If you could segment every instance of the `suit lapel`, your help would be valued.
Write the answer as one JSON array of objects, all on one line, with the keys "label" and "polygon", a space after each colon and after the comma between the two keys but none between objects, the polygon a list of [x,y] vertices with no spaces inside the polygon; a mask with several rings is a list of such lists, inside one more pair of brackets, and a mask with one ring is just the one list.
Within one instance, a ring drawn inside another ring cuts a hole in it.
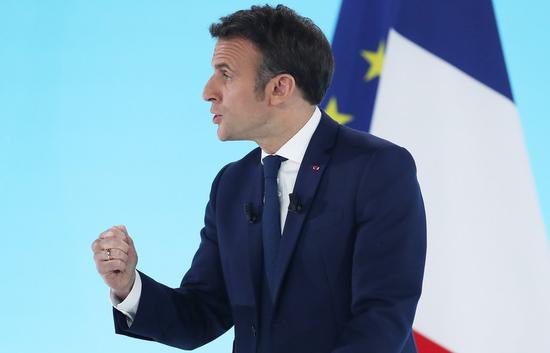
[{"label": "suit lapel", "polygon": [[294,194],[298,195],[302,208],[299,212],[288,212],[281,240],[275,274],[275,294],[273,299],[274,307],[277,303],[283,280],[296,245],[304,222],[307,216],[313,202],[317,188],[329,161],[330,155],[329,150],[334,144],[339,127],[340,126],[323,112],[320,122],[308,146],[299,170],[293,192]]},{"label": "suit lapel", "polygon": [[257,163],[254,167],[251,175],[250,186],[246,202],[250,202],[252,205],[252,210],[256,217],[256,221],[248,223],[248,231],[246,244],[248,244],[248,255],[249,255],[251,279],[254,290],[254,295],[257,307],[259,307],[260,301],[262,258],[262,232],[261,215],[263,207],[263,173],[262,166],[260,162],[260,156],[258,153]]}]

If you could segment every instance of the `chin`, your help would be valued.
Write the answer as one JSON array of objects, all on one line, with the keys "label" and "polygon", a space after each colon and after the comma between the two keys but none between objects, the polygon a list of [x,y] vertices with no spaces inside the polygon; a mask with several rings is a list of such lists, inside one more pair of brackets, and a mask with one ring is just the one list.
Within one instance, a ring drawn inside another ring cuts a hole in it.
[{"label": "chin", "polygon": [[229,135],[228,137],[220,126],[219,125],[217,132],[217,136],[220,141],[226,141],[230,140]]},{"label": "chin", "polygon": [[217,135],[218,139],[223,142],[224,141],[241,141],[246,139],[244,138],[242,137],[244,136],[239,136],[239,132],[235,132],[227,131],[227,129],[224,129],[221,124],[218,126]]}]

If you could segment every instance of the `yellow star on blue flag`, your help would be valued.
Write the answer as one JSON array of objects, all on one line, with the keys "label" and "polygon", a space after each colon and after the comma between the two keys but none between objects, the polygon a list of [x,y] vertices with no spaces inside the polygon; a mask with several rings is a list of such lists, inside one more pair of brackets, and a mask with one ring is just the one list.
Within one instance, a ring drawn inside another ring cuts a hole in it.
[{"label": "yellow star on blue flag", "polygon": [[380,41],[377,51],[373,52],[374,51],[362,50],[361,55],[368,63],[369,61],[370,66],[367,72],[364,77],[366,81],[370,81],[380,76],[382,72],[383,64],[384,59],[385,45],[384,41]]},{"label": "yellow star on blue flag", "polygon": [[380,76],[382,75],[387,36],[398,9],[399,1],[393,0],[343,0],[337,25],[332,43],[332,47],[335,59],[335,70],[332,83],[327,92],[321,105],[334,120],[360,130],[369,131],[370,123]]},{"label": "yellow star on blue flag", "polygon": [[348,114],[345,114],[339,111],[338,110],[337,102],[336,97],[332,97],[329,101],[325,109],[326,113],[334,120],[341,124],[346,124],[352,120],[352,116]]}]

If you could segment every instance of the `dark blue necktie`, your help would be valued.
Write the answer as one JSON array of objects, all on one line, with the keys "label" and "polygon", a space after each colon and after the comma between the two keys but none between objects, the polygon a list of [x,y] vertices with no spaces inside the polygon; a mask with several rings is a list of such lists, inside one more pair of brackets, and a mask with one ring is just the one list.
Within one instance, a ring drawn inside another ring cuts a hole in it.
[{"label": "dark blue necktie", "polygon": [[281,162],[287,159],[276,155],[269,155],[263,159],[264,177],[264,205],[262,219],[263,249],[264,255],[264,266],[267,282],[271,295],[271,299],[273,299],[275,269],[281,234],[280,204],[279,200],[278,191],[277,177]]}]

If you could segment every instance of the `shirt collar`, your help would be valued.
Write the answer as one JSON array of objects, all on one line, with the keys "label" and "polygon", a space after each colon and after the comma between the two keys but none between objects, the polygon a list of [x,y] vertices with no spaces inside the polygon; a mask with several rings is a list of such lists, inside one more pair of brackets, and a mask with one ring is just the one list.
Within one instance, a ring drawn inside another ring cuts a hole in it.
[{"label": "shirt collar", "polygon": [[[302,161],[311,138],[317,127],[320,121],[321,117],[320,109],[316,106],[314,111],[311,117],[301,129],[278,150],[275,154],[300,164]],[[269,154],[262,150],[261,159],[269,155]]]}]

